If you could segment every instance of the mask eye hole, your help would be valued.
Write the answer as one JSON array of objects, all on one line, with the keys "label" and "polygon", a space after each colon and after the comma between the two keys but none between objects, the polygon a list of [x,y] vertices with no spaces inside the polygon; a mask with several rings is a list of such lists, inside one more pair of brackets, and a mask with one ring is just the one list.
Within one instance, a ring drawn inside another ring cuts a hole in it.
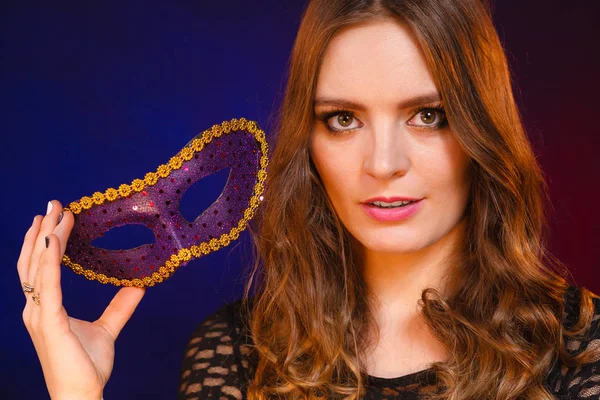
[{"label": "mask eye hole", "polygon": [[93,240],[91,244],[92,246],[111,250],[123,250],[135,248],[143,245],[155,243],[155,239],[154,234],[151,229],[144,225],[132,223],[128,225],[112,228],[102,236]]},{"label": "mask eye hole", "polygon": [[201,179],[196,182],[184,192],[183,196],[180,201],[180,211],[183,217],[189,222],[193,222],[208,208],[216,201],[223,190],[226,184],[230,174],[231,168],[225,168]]}]

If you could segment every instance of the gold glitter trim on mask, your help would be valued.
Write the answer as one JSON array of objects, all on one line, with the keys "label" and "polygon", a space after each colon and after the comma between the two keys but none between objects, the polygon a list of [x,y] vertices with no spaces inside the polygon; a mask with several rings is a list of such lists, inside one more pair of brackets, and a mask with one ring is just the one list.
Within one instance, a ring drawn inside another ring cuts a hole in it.
[{"label": "gold glitter trim on mask", "polygon": [[62,263],[72,269],[75,273],[83,275],[90,280],[95,280],[101,283],[119,286],[151,287],[171,276],[179,266],[183,263],[229,245],[231,241],[238,239],[241,232],[246,228],[246,224],[253,216],[260,203],[260,197],[264,190],[264,182],[266,178],[266,168],[268,164],[268,147],[264,131],[260,129],[255,121],[234,118],[229,121],[225,121],[202,132],[202,136],[193,140],[176,155],[171,158],[167,164],[160,165],[155,171],[145,174],[144,179],[134,179],[131,184],[122,184],[117,189],[109,188],[103,192],[95,192],[91,197],[85,196],[78,201],[70,203],[64,210],[77,214],[94,206],[103,204],[105,201],[110,202],[129,195],[133,192],[140,192],[146,187],[155,185],[159,178],[163,179],[168,177],[172,171],[181,168],[182,164],[192,158],[216,137],[219,137],[232,131],[245,130],[251,133],[260,144],[262,154],[260,160],[260,169],[256,172],[258,181],[254,187],[254,193],[250,200],[249,205],[244,212],[244,217],[239,221],[238,225],[219,237],[182,249],[171,255],[169,259],[150,276],[139,279],[119,279],[89,270],[74,262],[65,254],[62,259]]}]

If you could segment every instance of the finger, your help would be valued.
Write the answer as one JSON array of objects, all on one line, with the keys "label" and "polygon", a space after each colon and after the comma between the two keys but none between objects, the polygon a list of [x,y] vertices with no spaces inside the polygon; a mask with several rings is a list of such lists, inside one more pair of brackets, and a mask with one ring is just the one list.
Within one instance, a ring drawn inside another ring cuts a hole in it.
[{"label": "finger", "polygon": [[[55,234],[48,234],[48,247],[44,250],[40,259],[40,263],[35,281],[36,292],[40,293],[40,302],[39,309],[47,315],[52,316],[57,314],[62,308],[62,294],[60,282],[60,244],[58,238]],[[41,298],[43,294],[43,301]]]},{"label": "finger", "polygon": [[124,287],[118,291],[99,319],[95,322],[106,329],[115,341],[124,326],[130,318],[144,295],[146,290],[145,288],[129,287]]},{"label": "finger", "polygon": [[28,275],[29,282],[34,281],[36,276],[40,257],[42,252],[45,248],[45,237],[49,234],[53,232],[58,222],[59,217],[62,210],[62,206],[60,202],[54,200],[49,203],[46,216],[42,219],[40,230],[36,239],[30,263],[30,267]]},{"label": "finger", "polygon": [[[28,280],[28,275],[34,244],[39,232],[41,221],[43,217],[39,216],[35,216],[32,224],[25,235],[19,258],[17,262],[17,267],[20,283],[27,282],[31,284],[33,283]],[[27,298],[28,293],[24,293]]]},{"label": "finger", "polygon": [[[41,278],[40,274],[42,267],[42,262],[48,262],[43,259],[45,253],[43,251],[38,262],[38,266],[36,270],[36,274],[33,280],[34,291],[32,293],[31,299],[26,306],[29,310],[29,323],[35,332],[39,327],[41,307],[42,302],[41,295],[42,291],[41,282]],[[49,242],[44,238],[45,247]]]},{"label": "finger", "polygon": [[64,211],[63,216],[60,222],[55,228],[53,232],[59,239],[60,247],[60,255],[61,261],[67,246],[68,240],[74,225],[74,215],[69,211]]}]

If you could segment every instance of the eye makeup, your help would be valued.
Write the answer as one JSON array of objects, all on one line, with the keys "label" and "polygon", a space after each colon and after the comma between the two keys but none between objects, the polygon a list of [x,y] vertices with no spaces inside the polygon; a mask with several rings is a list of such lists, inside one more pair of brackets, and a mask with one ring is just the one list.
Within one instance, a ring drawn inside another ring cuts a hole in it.
[{"label": "eye makeup", "polygon": [[[409,121],[419,114],[426,111],[433,112],[438,116],[437,120],[442,119],[438,123],[427,126],[425,125],[418,125],[408,124],[408,125],[420,130],[438,130],[448,126],[448,121],[447,121],[444,107],[440,104],[433,105],[425,105],[415,108]],[[341,108],[335,108],[322,111],[316,114],[317,119],[321,121],[325,126],[326,129],[332,134],[338,136],[346,135],[350,131],[355,130],[359,128],[343,129],[339,129],[331,127],[328,122],[332,117],[339,115],[344,115],[349,116],[352,120],[356,119],[355,113],[349,110]]]}]

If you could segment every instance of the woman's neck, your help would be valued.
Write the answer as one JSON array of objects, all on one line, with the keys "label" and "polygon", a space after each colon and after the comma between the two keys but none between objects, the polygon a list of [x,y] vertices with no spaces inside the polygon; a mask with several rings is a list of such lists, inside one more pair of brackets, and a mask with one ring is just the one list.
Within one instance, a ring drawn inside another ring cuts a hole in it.
[{"label": "woman's neck", "polygon": [[371,251],[363,247],[361,251],[363,278],[372,297],[371,302],[374,315],[386,315],[393,320],[398,320],[410,318],[418,312],[417,303],[421,296],[422,291],[427,288],[433,288],[439,291],[442,295],[446,294],[446,280],[449,276],[452,268],[457,262],[456,258],[463,246],[467,220],[463,219],[447,234],[435,243],[414,253],[380,253]]}]

